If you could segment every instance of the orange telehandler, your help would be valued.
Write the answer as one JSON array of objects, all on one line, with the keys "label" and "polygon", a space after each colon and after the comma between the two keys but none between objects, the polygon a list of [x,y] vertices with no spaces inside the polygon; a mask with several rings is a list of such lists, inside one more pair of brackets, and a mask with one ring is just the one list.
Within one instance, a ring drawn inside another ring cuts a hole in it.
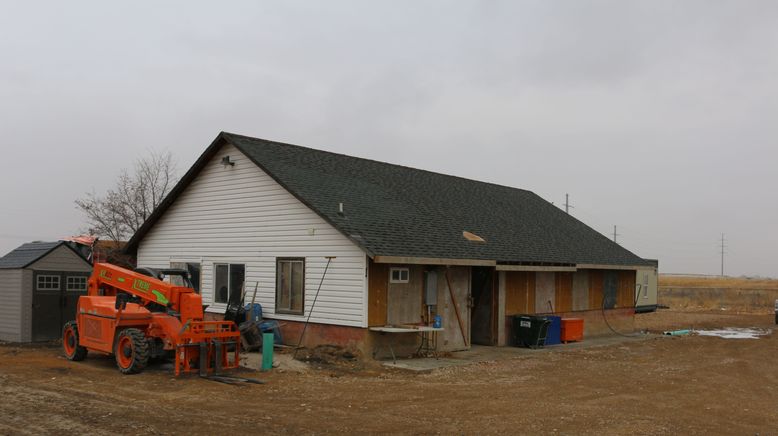
[{"label": "orange telehandler", "polygon": [[[79,297],[75,321],[68,322],[63,329],[63,348],[68,360],[82,361],[89,351],[113,354],[120,372],[127,374],[142,372],[150,358],[175,354],[175,375],[198,371],[201,376],[216,374],[225,369],[237,368],[239,364],[240,333],[234,321],[203,321],[202,297],[192,290],[187,271],[175,269],[156,270],[143,267],[132,271],[108,263],[95,263],[92,274],[89,279],[87,295]],[[176,286],[163,280],[167,276],[180,276],[186,286]]]}]

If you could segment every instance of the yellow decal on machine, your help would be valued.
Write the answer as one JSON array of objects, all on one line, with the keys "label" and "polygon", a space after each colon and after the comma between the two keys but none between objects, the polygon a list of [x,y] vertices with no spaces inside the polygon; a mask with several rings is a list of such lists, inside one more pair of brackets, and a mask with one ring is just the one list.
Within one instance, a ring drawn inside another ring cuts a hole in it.
[{"label": "yellow decal on machine", "polygon": [[150,289],[150,283],[140,279],[134,279],[132,287],[133,289],[144,293],[148,293]]}]

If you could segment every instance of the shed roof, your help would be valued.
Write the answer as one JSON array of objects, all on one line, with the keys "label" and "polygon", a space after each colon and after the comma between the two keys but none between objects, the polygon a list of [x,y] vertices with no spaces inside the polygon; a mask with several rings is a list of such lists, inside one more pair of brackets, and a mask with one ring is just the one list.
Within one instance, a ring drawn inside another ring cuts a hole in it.
[{"label": "shed roof", "polygon": [[[372,256],[481,260],[495,261],[499,263],[628,265],[645,265],[645,261],[530,191],[293,145],[222,132],[128,243],[128,250],[135,250],[141,239],[213,155],[226,143],[232,144],[287,190]],[[469,232],[483,238],[485,242],[472,241],[462,233]],[[342,202],[343,214],[338,210]]]},{"label": "shed roof", "polygon": [[48,254],[61,245],[65,245],[76,253],[78,256],[86,261],[81,254],[64,241],[50,242],[43,242],[38,241],[23,244],[7,254],[0,259],[0,269],[6,269],[25,268]]}]

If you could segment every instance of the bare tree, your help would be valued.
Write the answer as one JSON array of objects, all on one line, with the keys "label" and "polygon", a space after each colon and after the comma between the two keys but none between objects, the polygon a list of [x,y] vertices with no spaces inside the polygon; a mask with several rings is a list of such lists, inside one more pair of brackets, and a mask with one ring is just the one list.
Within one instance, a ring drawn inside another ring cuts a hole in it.
[{"label": "bare tree", "polygon": [[170,191],[177,181],[175,164],[170,152],[162,153],[152,152],[149,156],[136,161],[131,172],[122,169],[114,188],[107,191],[103,197],[93,192],[75,201],[76,206],[86,215],[88,231],[104,240],[125,241],[135,233]]}]

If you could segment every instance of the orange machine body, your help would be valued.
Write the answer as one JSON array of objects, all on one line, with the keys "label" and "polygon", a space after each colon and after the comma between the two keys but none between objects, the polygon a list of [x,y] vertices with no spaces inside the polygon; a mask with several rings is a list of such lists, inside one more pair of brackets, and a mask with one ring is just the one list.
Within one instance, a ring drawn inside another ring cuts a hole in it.
[{"label": "orange machine body", "polygon": [[[228,321],[203,321],[202,297],[188,287],[177,286],[162,280],[106,263],[96,263],[88,283],[88,294],[79,298],[77,310],[78,345],[90,351],[95,351],[117,355],[117,363],[122,366],[117,349],[117,339],[122,330],[130,328],[142,331],[149,347],[158,355],[164,352],[175,352],[175,373],[198,371],[202,374],[237,367],[239,363],[239,352],[240,334],[235,323]],[[120,301],[117,305],[117,296],[123,293],[130,295],[130,301]]]}]

